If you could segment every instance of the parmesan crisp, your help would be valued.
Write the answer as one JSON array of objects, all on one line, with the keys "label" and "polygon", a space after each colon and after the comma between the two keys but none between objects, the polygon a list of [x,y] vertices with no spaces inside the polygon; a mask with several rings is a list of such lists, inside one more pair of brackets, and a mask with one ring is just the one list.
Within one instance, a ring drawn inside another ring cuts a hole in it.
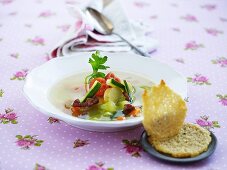
[{"label": "parmesan crisp", "polygon": [[163,140],[173,136],[177,135],[182,127],[185,119],[187,110],[185,102],[181,97],[181,96],[177,94],[167,86],[163,80],[161,80],[160,84],[157,86],[153,86],[149,89],[145,89],[143,96],[143,112],[144,116],[143,125],[149,136],[154,139],[159,140]]}]

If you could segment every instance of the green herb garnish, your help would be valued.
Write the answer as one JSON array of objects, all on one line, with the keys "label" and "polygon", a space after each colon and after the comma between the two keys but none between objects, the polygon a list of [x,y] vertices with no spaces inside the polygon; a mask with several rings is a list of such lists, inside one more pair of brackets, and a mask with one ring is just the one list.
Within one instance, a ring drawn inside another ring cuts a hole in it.
[{"label": "green herb garnish", "polygon": [[106,69],[110,67],[108,66],[106,66],[104,65],[107,60],[108,57],[106,56],[103,57],[101,56],[99,51],[95,51],[97,52],[93,53],[91,58],[89,58],[89,63],[91,64],[93,71],[92,75],[91,73],[92,78],[102,77],[103,79],[105,76],[105,74],[101,72],[97,71],[100,70],[106,70]]},{"label": "green herb garnish", "polygon": [[[99,51],[96,51],[96,52],[92,54],[91,58],[89,58],[89,63],[91,64],[93,71],[93,73],[89,75],[85,78],[85,85],[86,87],[89,83],[91,79],[100,77],[103,78],[105,77],[105,73],[98,71],[101,70],[105,70],[110,67],[108,66],[103,65],[106,63],[108,57],[106,56],[101,56]],[[86,88],[87,90],[87,87]]]}]

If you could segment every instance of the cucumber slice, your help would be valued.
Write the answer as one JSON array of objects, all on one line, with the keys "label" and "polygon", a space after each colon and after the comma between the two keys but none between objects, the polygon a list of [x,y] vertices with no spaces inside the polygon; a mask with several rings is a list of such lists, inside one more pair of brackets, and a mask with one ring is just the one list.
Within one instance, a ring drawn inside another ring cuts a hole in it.
[{"label": "cucumber slice", "polygon": [[101,87],[101,83],[100,82],[96,80],[92,86],[86,94],[85,96],[81,101],[81,103],[86,101],[87,98],[92,98],[98,91]]},{"label": "cucumber slice", "polygon": [[113,79],[108,79],[106,82],[106,84],[112,87],[117,87],[124,91],[125,91],[125,86],[121,83],[120,83],[117,81]]},{"label": "cucumber slice", "polygon": [[126,80],[122,81],[124,82],[125,88],[125,92],[128,94],[129,98],[129,102],[132,103],[133,102],[132,93],[130,89]]},{"label": "cucumber slice", "polygon": [[127,82],[129,88],[131,93],[134,94],[135,94],[136,90],[134,86],[129,82]]}]

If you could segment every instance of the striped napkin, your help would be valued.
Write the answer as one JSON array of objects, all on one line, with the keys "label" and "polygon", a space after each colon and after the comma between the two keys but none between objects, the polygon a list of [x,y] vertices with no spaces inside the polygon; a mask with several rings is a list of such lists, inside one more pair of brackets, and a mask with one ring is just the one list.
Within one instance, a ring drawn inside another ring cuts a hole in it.
[{"label": "striped napkin", "polygon": [[79,8],[75,6],[68,6],[68,10],[71,16],[75,19],[76,23],[71,27],[61,41],[58,42],[51,52],[51,57],[56,57],[68,55],[77,52],[93,51],[96,50],[110,52],[127,52],[132,51],[131,47],[120,38],[116,35],[102,35],[95,31],[93,26],[86,16],[85,11],[86,7],[91,7],[101,12],[114,23],[114,31],[140,48],[140,49],[149,54],[155,50],[157,46],[157,41],[149,36],[149,37],[145,34],[152,31],[150,26],[141,23],[137,21],[133,21],[128,19],[125,14],[123,9],[119,1],[113,0],[104,1],[100,0],[91,0],[86,6]]}]

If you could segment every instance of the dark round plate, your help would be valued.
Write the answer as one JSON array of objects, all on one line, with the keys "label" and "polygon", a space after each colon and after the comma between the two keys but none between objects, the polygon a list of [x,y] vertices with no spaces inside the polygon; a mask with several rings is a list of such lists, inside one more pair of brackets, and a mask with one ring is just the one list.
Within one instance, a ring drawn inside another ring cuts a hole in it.
[{"label": "dark round plate", "polygon": [[199,161],[207,158],[211,155],[212,155],[216,148],[217,143],[217,139],[213,133],[211,131],[211,142],[208,147],[208,150],[195,157],[187,158],[176,158],[169,156],[171,155],[164,154],[159,152],[153,147],[152,146],[147,139],[147,133],[144,131],[141,136],[141,144],[143,148],[148,154],[161,160],[178,163],[186,163]]}]

